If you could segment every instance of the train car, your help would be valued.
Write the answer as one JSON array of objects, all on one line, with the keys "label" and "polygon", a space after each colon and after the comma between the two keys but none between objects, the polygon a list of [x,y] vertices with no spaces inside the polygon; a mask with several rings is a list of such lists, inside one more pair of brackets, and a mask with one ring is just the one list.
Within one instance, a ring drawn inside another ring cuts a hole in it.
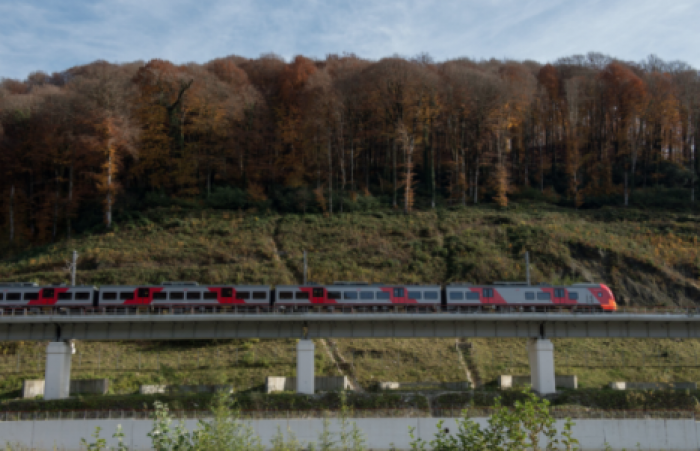
[{"label": "train car", "polygon": [[545,284],[533,285],[517,282],[498,282],[491,285],[475,285],[459,283],[448,284],[445,288],[445,305],[448,310],[468,310],[483,307],[494,309],[505,310],[524,308],[549,310],[562,307],[589,310],[615,311],[616,307],[615,299],[610,288],[603,284],[591,284],[581,283],[568,286],[554,286]]},{"label": "train car", "polygon": [[41,286],[35,283],[29,282],[25,283],[10,283],[0,284],[0,309],[39,309],[46,308],[79,309],[91,308],[95,305],[97,290],[95,286],[69,286],[61,284]]},{"label": "train car", "polygon": [[439,285],[411,285],[407,286],[399,285],[369,284],[362,282],[336,282],[332,285],[287,285],[277,286],[275,292],[275,308],[289,308],[306,311],[321,308],[333,309],[338,308],[353,308],[377,310],[386,310],[398,308],[403,311],[417,311],[429,309],[439,309],[441,304],[440,293],[441,289]]},{"label": "train car", "polygon": [[128,308],[149,307],[157,309],[174,308],[192,308],[235,307],[241,311],[265,309],[270,309],[272,297],[270,285],[209,285],[201,286],[196,282],[165,282],[159,285],[103,286],[99,289],[98,306],[106,308]]}]

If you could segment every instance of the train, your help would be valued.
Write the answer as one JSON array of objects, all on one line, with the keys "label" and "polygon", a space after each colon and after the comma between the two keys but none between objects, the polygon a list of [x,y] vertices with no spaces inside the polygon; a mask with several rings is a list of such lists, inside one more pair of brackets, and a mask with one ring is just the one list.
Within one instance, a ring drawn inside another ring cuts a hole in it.
[{"label": "train", "polygon": [[120,285],[86,286],[48,285],[26,282],[0,284],[0,312],[19,310],[32,312],[46,309],[64,312],[83,311],[149,311],[154,312],[171,311],[175,313],[193,311],[203,312],[229,310],[236,312],[393,312],[424,313],[442,311],[455,312],[502,311],[548,311],[565,309],[572,310],[610,312],[618,308],[610,288],[604,284],[578,283],[568,285],[530,284],[523,282],[495,282],[489,285],[454,283],[443,285],[370,284],[363,282],[337,282],[327,285],[309,283],[301,285],[201,285],[196,282],[164,282],[158,285]]}]

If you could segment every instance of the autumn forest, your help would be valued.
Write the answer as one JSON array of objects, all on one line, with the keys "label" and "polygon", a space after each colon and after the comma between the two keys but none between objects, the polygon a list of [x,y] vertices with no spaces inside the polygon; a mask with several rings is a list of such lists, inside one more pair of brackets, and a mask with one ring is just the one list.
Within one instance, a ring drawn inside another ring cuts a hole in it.
[{"label": "autumn forest", "polygon": [[692,206],[700,167],[696,148],[700,137],[700,78],[696,70],[681,62],[666,62],[654,56],[636,64],[593,53],[559,59],[551,63],[459,59],[436,63],[427,55],[369,61],[348,53],[314,60],[299,56],[288,62],[273,54],[254,59],[231,56],[200,64],[177,65],[163,60],[118,64],[99,61],[52,74],[35,72],[25,80],[2,79],[0,89],[0,246],[15,246],[56,241],[93,226],[112,227],[120,213],[150,205],[196,204],[213,208],[252,209],[335,214],[384,204],[400,211],[490,202],[504,207],[521,197],[542,198],[578,209],[609,204],[629,206],[644,193],[661,190]]}]

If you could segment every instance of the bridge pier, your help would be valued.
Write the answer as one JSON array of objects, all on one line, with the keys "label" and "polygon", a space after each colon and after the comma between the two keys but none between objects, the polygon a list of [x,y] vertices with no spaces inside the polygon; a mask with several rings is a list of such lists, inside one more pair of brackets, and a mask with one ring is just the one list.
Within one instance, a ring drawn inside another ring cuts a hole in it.
[{"label": "bridge pier", "polygon": [[306,339],[300,339],[297,345],[297,366],[296,389],[297,393],[306,394],[314,394],[315,387],[314,386],[315,381],[314,368],[314,354],[315,346],[312,340],[304,338]]},{"label": "bridge pier", "polygon": [[531,388],[540,395],[546,395],[555,392],[554,349],[552,342],[548,339],[542,338],[531,338],[527,344],[529,362],[531,371]]},{"label": "bridge pier", "polygon": [[66,342],[62,341],[60,342],[50,342],[47,347],[47,351],[45,373],[45,386],[44,399],[49,400],[66,398],[69,396],[70,386],[71,361],[75,348],[72,341]]}]

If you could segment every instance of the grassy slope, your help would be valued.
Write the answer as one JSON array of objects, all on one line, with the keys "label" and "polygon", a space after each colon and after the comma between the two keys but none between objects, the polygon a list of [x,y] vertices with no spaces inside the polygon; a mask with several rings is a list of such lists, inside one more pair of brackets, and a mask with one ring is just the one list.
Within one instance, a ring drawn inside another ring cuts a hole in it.
[{"label": "grassy slope", "polygon": [[[693,306],[700,297],[697,217],[681,214],[612,209],[579,212],[542,205],[521,205],[503,212],[489,206],[416,213],[408,217],[388,211],[337,215],[332,217],[259,215],[217,211],[189,212],[153,209],[136,222],[118,225],[111,233],[98,234],[39,248],[0,261],[0,281],[66,282],[69,276],[62,270],[72,248],[80,253],[78,282],[88,284],[128,283],[156,283],[166,280],[196,280],[206,283],[234,282],[277,284],[300,282],[302,271],[301,251],[309,251],[310,280],[327,284],[335,280],[364,280],[369,282],[438,283],[465,281],[523,280],[524,271],[521,254],[526,249],[531,252],[533,282],[603,281],[612,287],[621,304],[639,306],[666,305]],[[166,381],[181,383],[233,383],[241,389],[261,385],[264,375],[293,374],[293,357],[276,350],[293,346],[292,342],[249,341],[243,342],[181,344],[127,343],[79,344],[94,361],[99,345],[105,354],[119,355],[132,363],[130,368],[79,371],[81,377],[108,375],[116,380],[115,391],[131,391],[140,383]],[[337,340],[339,350],[349,362],[353,351],[365,351],[355,355],[355,370],[363,385],[375,380],[464,380],[464,371],[455,360],[454,340]],[[650,354],[684,355],[685,363],[694,359],[696,343],[652,340],[558,340],[556,362],[566,362],[566,355],[581,355],[585,349],[592,354],[602,347],[611,352]],[[597,367],[593,362],[559,372],[576,373],[585,386],[599,386],[614,379],[645,380],[698,379],[693,368],[641,367],[630,357],[623,366]],[[525,358],[524,343],[517,340],[473,340],[477,369],[486,383],[502,372],[523,373]],[[234,361],[227,366],[195,365],[182,348],[196,356],[206,352],[227,354],[245,347],[267,363]],[[134,361],[134,350],[151,354],[154,347],[162,348],[160,358],[170,363],[164,370],[139,370]],[[319,373],[333,374],[337,371],[323,352],[318,352]],[[4,348],[10,355],[0,360],[0,364],[12,369],[14,348]],[[4,376],[5,391],[17,387],[18,377]],[[26,356],[43,348],[27,342],[20,351]],[[26,371],[16,376],[39,376],[42,368]]]}]

